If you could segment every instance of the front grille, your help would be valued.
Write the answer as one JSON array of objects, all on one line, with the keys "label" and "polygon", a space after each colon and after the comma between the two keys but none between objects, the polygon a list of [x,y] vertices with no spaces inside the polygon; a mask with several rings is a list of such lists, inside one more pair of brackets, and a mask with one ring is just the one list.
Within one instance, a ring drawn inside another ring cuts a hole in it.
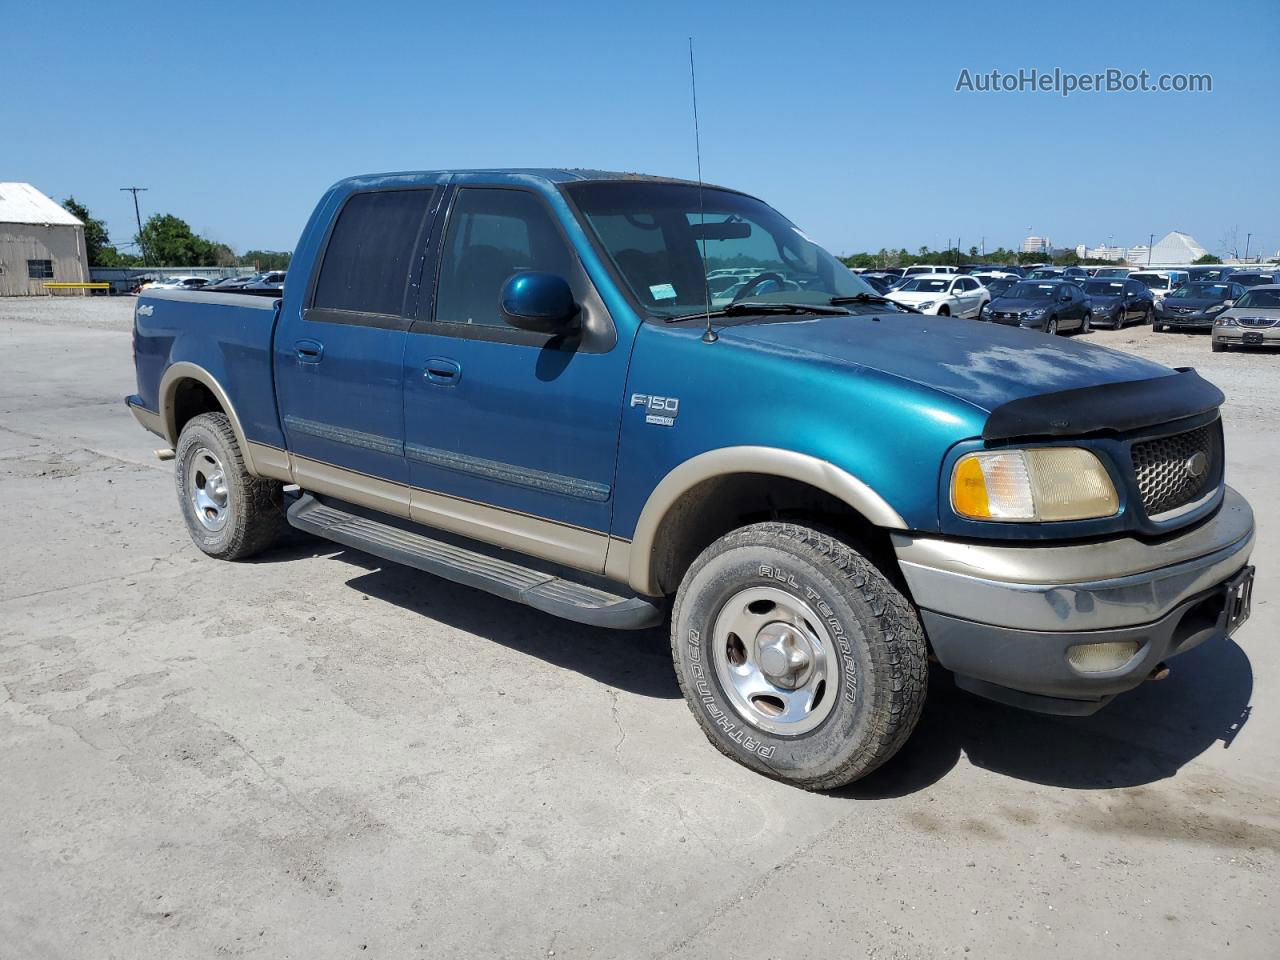
[{"label": "front grille", "polygon": [[1139,491],[1148,516],[1154,518],[1198,500],[1216,486],[1220,480],[1223,443],[1220,419],[1202,427],[1179,434],[1134,443],[1131,449],[1132,460]]},{"label": "front grille", "polygon": [[1280,317],[1248,316],[1242,316],[1237,318],[1238,323],[1242,326],[1257,328],[1273,327],[1280,321]]}]

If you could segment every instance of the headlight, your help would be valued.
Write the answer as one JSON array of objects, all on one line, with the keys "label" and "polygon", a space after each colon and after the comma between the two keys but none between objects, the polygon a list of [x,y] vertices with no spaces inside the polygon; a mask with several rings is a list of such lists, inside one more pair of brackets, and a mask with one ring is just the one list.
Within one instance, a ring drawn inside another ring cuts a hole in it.
[{"label": "headlight", "polygon": [[1206,308],[1204,312],[1207,314],[1213,314],[1218,313],[1226,309],[1226,304],[1215,304]]},{"label": "headlight", "polygon": [[969,519],[1003,521],[1066,521],[1110,516],[1118,511],[1118,497],[1110,477],[1097,457],[1089,451],[1075,447],[1046,447],[1042,448],[984,451],[964,455],[954,466],[951,487],[952,508],[959,515]]},{"label": "headlight", "polygon": [[1036,308],[1022,314],[1023,317],[1028,318],[1035,318],[1041,316],[1045,313],[1047,308]]},{"label": "headlight", "polygon": [[926,310],[932,307],[936,301],[924,301],[926,302],[919,303],[915,305],[917,310]]},{"label": "headlight", "polygon": [[1216,321],[1216,325],[1221,326],[1238,326],[1236,318],[1228,316],[1218,317]]}]

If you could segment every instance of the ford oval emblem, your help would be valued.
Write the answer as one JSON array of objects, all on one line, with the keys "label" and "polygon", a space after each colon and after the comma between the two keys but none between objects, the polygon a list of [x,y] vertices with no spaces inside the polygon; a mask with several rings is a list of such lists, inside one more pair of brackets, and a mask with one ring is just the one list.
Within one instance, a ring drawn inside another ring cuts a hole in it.
[{"label": "ford oval emblem", "polygon": [[1208,468],[1208,457],[1204,452],[1200,451],[1194,454],[1185,461],[1184,468],[1187,475],[1192,478],[1197,479],[1204,475]]}]

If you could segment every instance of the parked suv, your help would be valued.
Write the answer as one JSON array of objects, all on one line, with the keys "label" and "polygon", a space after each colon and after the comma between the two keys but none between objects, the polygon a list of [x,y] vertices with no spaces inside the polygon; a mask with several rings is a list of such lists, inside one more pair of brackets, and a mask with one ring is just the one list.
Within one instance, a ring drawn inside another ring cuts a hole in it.
[{"label": "parked suv", "polygon": [[[903,746],[921,714],[932,656],[967,690],[1011,704],[1063,714],[1089,714],[1159,670],[1170,656],[1232,632],[1248,615],[1254,519],[1246,501],[1223,483],[1222,392],[1199,377],[1126,354],[1002,327],[922,316],[887,303],[767,203],[734,190],[632,174],[557,170],[374,174],[340,181],[322,197],[298,241],[282,296],[219,296],[174,290],[141,296],[135,312],[137,392],[126,401],[139,422],[165,439],[181,516],[196,545],[210,557],[240,561],[269,548],[288,526],[562,617],[613,630],[669,624],[674,670],[695,720],[718,750],[762,773],[809,789],[833,788],[871,772]],[[707,311],[707,263],[755,263],[760,270],[727,305]],[[456,649],[440,651],[453,670],[474,669]],[[311,595],[307,610],[323,621],[324,597]]]}]

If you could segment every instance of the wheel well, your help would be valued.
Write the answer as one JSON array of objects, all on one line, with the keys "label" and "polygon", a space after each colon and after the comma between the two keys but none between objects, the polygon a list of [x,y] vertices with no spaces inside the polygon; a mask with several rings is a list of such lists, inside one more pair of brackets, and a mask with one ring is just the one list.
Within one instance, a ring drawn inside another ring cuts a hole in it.
[{"label": "wheel well", "polygon": [[666,513],[656,533],[652,557],[653,576],[664,594],[674,593],[689,566],[707,546],[731,531],[751,523],[767,521],[789,521],[826,529],[857,549],[898,585],[904,586],[888,533],[872,524],[843,500],[801,481],[765,474],[734,474],[708,479],[688,490]]},{"label": "wheel well", "polygon": [[176,442],[187,422],[196,416],[205,413],[218,412],[225,413],[212,391],[204,384],[192,378],[187,378],[180,381],[174,389],[171,405],[172,409],[174,442]]}]

